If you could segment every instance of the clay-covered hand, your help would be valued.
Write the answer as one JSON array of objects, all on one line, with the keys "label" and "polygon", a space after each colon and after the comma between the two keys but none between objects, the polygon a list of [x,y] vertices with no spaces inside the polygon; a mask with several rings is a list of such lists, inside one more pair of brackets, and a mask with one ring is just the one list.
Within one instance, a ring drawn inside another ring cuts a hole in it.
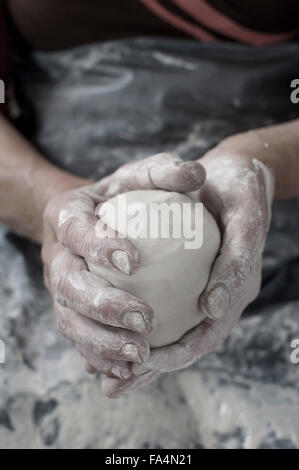
[{"label": "clay-covered hand", "polygon": [[271,207],[273,196],[274,178],[269,168],[256,158],[240,155],[230,151],[230,146],[225,143],[208,152],[200,161],[207,171],[206,183],[198,194],[217,221],[222,234],[221,248],[214,262],[208,283],[199,300],[200,309],[208,316],[200,325],[189,332],[176,343],[152,350],[149,359],[142,364],[133,366],[134,376],[126,380],[106,377],[102,385],[104,392],[111,397],[117,397],[126,392],[140,388],[156,379],[161,373],[173,371],[187,367],[203,356],[219,347],[230,333],[239,320],[245,308],[259,294],[261,279],[262,254],[271,216]]},{"label": "clay-covered hand", "polygon": [[140,263],[139,254],[131,242],[124,238],[107,237],[107,229],[95,215],[96,206],[111,196],[130,189],[146,189],[154,187],[179,191],[192,191],[200,188],[205,178],[205,171],[199,163],[183,163],[176,157],[166,154],[162,154],[120,168],[117,172],[99,182],[60,194],[50,200],[44,213],[42,257],[44,265],[44,275],[45,283],[53,299],[55,313],[59,330],[65,337],[74,342],[81,355],[85,358],[88,372],[93,373],[101,372],[113,377],[127,378],[131,376],[131,363],[141,363],[149,357],[149,347],[145,336],[152,331],[154,324],[152,309],[144,302],[128,293],[115,288],[111,284],[88,271],[88,264],[99,264],[128,275],[136,272]]}]

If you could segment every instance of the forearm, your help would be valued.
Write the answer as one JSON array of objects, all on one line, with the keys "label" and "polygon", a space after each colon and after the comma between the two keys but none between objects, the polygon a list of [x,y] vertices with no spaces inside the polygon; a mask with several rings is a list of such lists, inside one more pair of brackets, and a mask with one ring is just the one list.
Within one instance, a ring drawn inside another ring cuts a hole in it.
[{"label": "forearm", "polygon": [[262,161],[266,165],[271,169],[274,175],[275,183],[275,191],[274,195],[275,199],[282,199],[299,197],[299,120],[294,120],[286,123],[253,130],[232,136],[222,141],[217,148],[217,153],[222,154],[243,156]]},{"label": "forearm", "polygon": [[87,184],[88,181],[78,178],[57,168],[42,158],[34,148],[0,115],[0,220],[7,224],[15,231],[37,242],[41,242],[42,236],[42,218],[44,210],[49,200],[56,194]]}]

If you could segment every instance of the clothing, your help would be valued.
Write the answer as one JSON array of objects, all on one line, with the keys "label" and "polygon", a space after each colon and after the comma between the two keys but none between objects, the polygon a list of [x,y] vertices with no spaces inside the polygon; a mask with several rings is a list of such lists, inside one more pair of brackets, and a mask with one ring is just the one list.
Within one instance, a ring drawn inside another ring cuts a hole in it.
[{"label": "clothing", "polygon": [[140,36],[161,36],[192,37],[205,41],[213,41],[227,39],[254,45],[268,44],[282,41],[294,37],[298,29],[299,5],[298,0],[243,0],[100,0],[62,0],[7,0],[14,23],[24,39],[35,49],[56,50],[98,41]]},{"label": "clothing", "polygon": [[202,41],[214,42],[220,39],[227,39],[254,45],[265,45],[292,39],[297,33],[297,20],[299,13],[299,2],[295,0],[278,0],[271,3],[271,14],[268,13],[269,0],[125,0],[102,0],[99,5],[98,0],[84,0],[74,2],[73,0],[23,0],[0,0],[0,78],[8,84],[10,65],[10,51],[4,5],[8,5],[11,18],[21,38],[22,44],[26,43],[34,49],[56,50],[73,47],[81,44],[140,35],[152,36],[193,37]]}]

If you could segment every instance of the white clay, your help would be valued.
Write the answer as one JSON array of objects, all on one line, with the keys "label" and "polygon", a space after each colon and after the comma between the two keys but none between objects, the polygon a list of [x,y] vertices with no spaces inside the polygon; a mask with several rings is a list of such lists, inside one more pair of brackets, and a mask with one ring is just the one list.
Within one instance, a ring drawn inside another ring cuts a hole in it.
[{"label": "white clay", "polygon": [[[186,249],[185,238],[136,238],[128,236],[139,251],[141,258],[141,265],[138,271],[130,276],[110,270],[102,266],[88,265],[91,271],[108,280],[115,286],[131,293],[147,302],[153,309],[157,325],[154,331],[147,338],[151,347],[163,346],[174,342],[181,338],[183,334],[197,325],[205,318],[198,308],[198,300],[207,283],[211,267],[219,248],[220,242],[220,232],[214,219],[204,206],[203,208],[203,243],[200,249]],[[191,214],[195,215],[195,203],[190,195],[158,190],[145,190],[143,191],[133,191],[115,197],[98,207],[97,212],[101,217],[101,221],[114,229],[119,227],[116,223],[114,214],[107,210],[107,204],[111,204],[116,209],[125,196],[127,206],[132,203],[141,202],[149,209],[151,202],[164,202],[168,204],[177,203],[181,206],[187,203],[191,205]],[[121,216],[121,223],[126,224],[133,218],[122,211]],[[167,218],[162,220],[161,224],[165,227],[169,222],[172,228],[172,219]]]}]

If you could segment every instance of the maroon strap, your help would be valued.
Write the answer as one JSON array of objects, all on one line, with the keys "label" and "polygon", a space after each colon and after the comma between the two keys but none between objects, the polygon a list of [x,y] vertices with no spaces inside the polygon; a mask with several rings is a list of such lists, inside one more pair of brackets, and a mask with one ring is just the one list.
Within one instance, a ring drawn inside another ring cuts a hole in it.
[{"label": "maroon strap", "polygon": [[[294,37],[298,34],[298,30],[277,34],[260,32],[242,26],[219,11],[204,0],[139,0],[158,16],[179,29],[183,30],[195,38],[204,41],[212,42],[217,40],[217,34],[245,43],[256,46],[276,43],[288,40]],[[170,9],[173,4],[181,9],[182,15],[175,13]],[[187,13],[193,21],[183,18],[183,12]]]},{"label": "maroon strap", "polygon": [[0,0],[0,79],[4,82],[6,95],[6,104],[0,104],[0,112],[8,113],[8,94],[10,78],[11,62],[11,47],[10,43],[5,11],[4,4],[4,0]]}]

